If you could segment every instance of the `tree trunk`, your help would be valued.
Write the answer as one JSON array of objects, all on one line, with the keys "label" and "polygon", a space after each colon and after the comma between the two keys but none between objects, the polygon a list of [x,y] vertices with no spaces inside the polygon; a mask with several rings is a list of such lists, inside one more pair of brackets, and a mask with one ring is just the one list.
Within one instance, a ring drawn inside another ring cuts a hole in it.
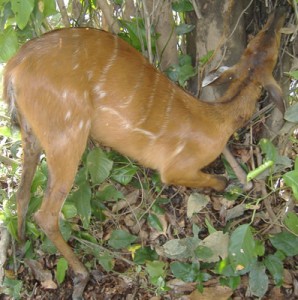
[{"label": "tree trunk", "polygon": [[[222,94],[224,87],[207,87],[202,90],[200,88],[203,76],[212,70],[221,66],[231,66],[238,61],[246,45],[246,38],[244,22],[244,18],[242,13],[244,8],[243,1],[219,0],[211,0],[209,1],[192,1],[196,2],[202,18],[197,19],[197,15],[193,12],[188,16],[191,23],[196,25],[195,31],[188,36],[188,52],[192,55],[199,72],[197,79],[192,81],[190,87],[193,93],[197,95],[201,93],[200,98],[207,100],[215,100]],[[204,68],[199,66],[199,61],[202,57],[206,56],[209,51],[214,51],[213,55]]]}]

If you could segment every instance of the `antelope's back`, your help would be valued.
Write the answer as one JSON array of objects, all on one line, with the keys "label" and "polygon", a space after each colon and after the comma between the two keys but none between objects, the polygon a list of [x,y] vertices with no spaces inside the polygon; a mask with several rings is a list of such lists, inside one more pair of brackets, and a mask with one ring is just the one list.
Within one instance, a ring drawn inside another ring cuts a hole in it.
[{"label": "antelope's back", "polygon": [[[4,96],[11,105],[15,103],[21,116],[28,120],[33,131],[40,141],[42,146],[46,150],[48,144],[55,142],[58,148],[66,139],[75,141],[78,135],[91,136],[106,145],[112,147],[116,150],[135,159],[152,168],[156,168],[159,163],[157,158],[153,160],[150,156],[154,155],[154,146],[159,150],[161,160],[163,156],[163,148],[159,143],[166,134],[169,139],[169,128],[174,135],[174,147],[180,143],[180,136],[184,136],[187,130],[191,112],[189,108],[196,100],[184,92],[157,70],[136,50],[118,37],[100,30],[81,28],[72,28],[53,31],[26,43],[15,56],[7,64],[4,76]],[[202,116],[202,125],[207,117]],[[181,122],[179,126],[178,118]]]}]

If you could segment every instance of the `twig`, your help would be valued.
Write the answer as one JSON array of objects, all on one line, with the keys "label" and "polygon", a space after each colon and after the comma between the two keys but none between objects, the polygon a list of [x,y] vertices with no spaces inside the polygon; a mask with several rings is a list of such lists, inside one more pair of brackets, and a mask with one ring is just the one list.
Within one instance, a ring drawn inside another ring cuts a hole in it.
[{"label": "twig", "polygon": [[199,9],[198,4],[195,0],[192,0],[191,2],[193,6],[195,13],[197,17],[197,19],[201,19],[202,17],[202,15]]},{"label": "twig", "polygon": [[[259,183],[261,187],[262,198],[264,199],[264,204],[270,220],[270,222],[274,228],[274,230],[276,233],[281,232],[280,226],[277,224],[276,223],[276,222],[278,219],[273,210],[271,205],[271,201],[272,197],[267,193],[265,181],[263,180],[259,180]],[[261,154],[258,148],[257,148],[256,152],[258,164],[258,166],[260,165],[262,160],[261,158]]]},{"label": "twig", "polygon": [[251,182],[247,182],[246,177],[247,179],[247,175],[246,173],[240,166],[233,155],[232,154],[229,149],[226,145],[223,151],[224,152],[222,152],[225,158],[228,162],[233,170],[238,179],[243,186],[244,187],[244,191],[249,191],[251,188],[252,190],[252,184]]},{"label": "twig", "polygon": [[124,258],[122,255],[123,254],[118,254],[98,244],[95,244],[89,241],[82,239],[79,238],[75,236],[72,236],[72,238],[83,244],[88,247],[92,249],[97,248],[99,248],[103,253],[106,252],[107,252],[112,256],[123,261],[128,264],[134,266],[135,264],[135,263],[129,260]]},{"label": "twig", "polygon": [[4,164],[5,165],[9,166],[13,166],[18,164],[17,162],[9,158],[2,155],[0,155],[0,162]]},{"label": "twig", "polygon": [[70,23],[67,12],[66,7],[64,1],[65,0],[57,0],[57,2],[62,18],[63,23],[65,27],[70,27]]},{"label": "twig", "polygon": [[151,29],[150,16],[147,7],[146,1],[143,1],[143,8],[145,21],[146,35],[147,44],[148,56],[149,61],[152,65],[153,61],[152,47],[151,34]]},{"label": "twig", "polygon": [[107,0],[97,0],[96,2],[98,7],[100,7],[105,18],[111,31],[116,34],[118,34],[120,31],[119,25],[113,16],[113,12],[110,5],[105,1]]},{"label": "twig", "polygon": [[1,223],[0,224],[0,265],[0,287],[3,283],[5,273],[4,269],[4,265],[6,261],[7,257],[7,250],[9,246],[10,240],[10,236],[8,231],[5,226]]}]

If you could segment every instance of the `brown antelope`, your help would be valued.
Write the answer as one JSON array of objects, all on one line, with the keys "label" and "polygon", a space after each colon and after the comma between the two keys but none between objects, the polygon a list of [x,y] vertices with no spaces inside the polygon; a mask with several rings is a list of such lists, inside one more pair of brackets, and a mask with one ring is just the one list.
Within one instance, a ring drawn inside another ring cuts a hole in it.
[{"label": "brown antelope", "polygon": [[285,19],[283,9],[278,9],[269,19],[264,27],[250,43],[237,64],[223,74],[219,80],[230,82],[228,90],[216,103],[208,103],[197,99],[172,83],[169,79],[156,69],[138,52],[120,38],[107,32],[89,28],[72,28],[52,31],[23,45],[19,51],[7,64],[4,76],[4,98],[17,118],[21,130],[23,147],[23,171],[17,196],[18,232],[20,241],[25,241],[25,221],[30,195],[31,184],[42,150],[46,155],[49,175],[48,184],[41,207],[35,214],[35,220],[65,258],[74,271],[74,284],[73,299],[81,299],[89,277],[87,270],[64,240],[59,230],[58,219],[62,205],[72,186],[79,162],[89,137],[130,157],[147,167],[158,170],[164,183],[192,187],[208,187],[220,192],[225,189],[227,181],[224,177],[204,173],[200,171],[219,156],[231,135],[252,116],[263,86],[279,104],[282,100],[281,90],[272,75],[277,59],[280,42],[280,31]]}]

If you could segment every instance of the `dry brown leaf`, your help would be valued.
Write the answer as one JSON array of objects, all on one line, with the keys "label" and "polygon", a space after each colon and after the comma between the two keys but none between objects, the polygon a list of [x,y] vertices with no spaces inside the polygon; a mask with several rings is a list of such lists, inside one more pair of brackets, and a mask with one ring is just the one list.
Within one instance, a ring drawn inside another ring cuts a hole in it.
[{"label": "dry brown leaf", "polygon": [[26,266],[27,265],[28,265],[32,272],[36,280],[43,282],[47,280],[52,280],[52,275],[50,271],[43,268],[43,265],[39,262],[35,260],[31,259],[25,259]]},{"label": "dry brown leaf", "polygon": [[43,265],[39,262],[35,260],[31,259],[25,259],[26,266],[27,264],[31,270],[33,274],[35,279],[40,282],[43,288],[48,289],[57,289],[57,285],[52,279],[52,275],[50,271],[43,268]]},{"label": "dry brown leaf", "polygon": [[198,213],[199,212],[210,202],[210,198],[209,196],[197,193],[193,193],[189,196],[187,204],[187,217],[190,218],[191,218],[194,213]]},{"label": "dry brown leaf", "polygon": [[217,231],[212,233],[203,240],[200,245],[202,245],[212,249],[213,254],[211,257],[207,258],[204,259],[205,262],[215,262],[219,260],[219,257],[223,258],[223,259],[227,257],[228,255],[229,233],[225,233],[225,234],[221,231]]},{"label": "dry brown leaf", "polygon": [[140,191],[139,190],[135,190],[124,197],[126,198],[117,202],[112,208],[112,212],[115,213],[136,203],[139,197],[140,193]]},{"label": "dry brown leaf", "polygon": [[176,293],[178,294],[189,293],[193,291],[196,287],[196,283],[187,283],[179,279],[174,279],[167,282],[167,286]]},{"label": "dry brown leaf", "polygon": [[220,300],[228,300],[229,298],[233,293],[232,289],[222,286],[216,286],[212,287],[205,287],[203,293],[198,292],[200,291],[195,290],[189,297],[190,300],[215,300],[213,299]]},{"label": "dry brown leaf", "polygon": [[293,285],[293,278],[290,271],[286,269],[284,269],[283,276],[284,274],[283,279],[283,287],[287,288],[291,288]]},{"label": "dry brown leaf", "polygon": [[42,287],[46,289],[57,289],[57,285],[53,280],[49,279],[50,280],[46,280],[42,282],[41,283]]},{"label": "dry brown leaf", "polygon": [[269,299],[283,299],[284,296],[281,291],[280,287],[273,287],[271,291],[270,292]]}]

